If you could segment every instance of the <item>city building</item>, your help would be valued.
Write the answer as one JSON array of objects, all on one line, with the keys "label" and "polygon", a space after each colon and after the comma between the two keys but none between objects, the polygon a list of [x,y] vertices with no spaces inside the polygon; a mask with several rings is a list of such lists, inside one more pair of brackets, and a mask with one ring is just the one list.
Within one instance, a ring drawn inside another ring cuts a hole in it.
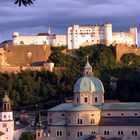
[{"label": "city building", "polygon": [[104,87],[102,83],[98,78],[93,75],[92,67],[90,65],[88,61],[84,68],[83,72],[83,76],[77,80],[74,86],[74,101],[70,103],[63,103],[56,106],[48,110],[48,140],[90,140],[91,136],[94,140],[94,138],[102,137],[105,139],[112,138],[113,140],[119,138],[123,140],[140,140],[140,102],[134,103],[136,102],[128,102],[130,103],[124,102],[108,101],[104,101]]},{"label": "city building", "polygon": [[68,45],[67,44],[67,36],[65,35],[54,35],[56,34],[52,35],[52,39],[51,40],[52,44],[51,45],[55,47],[64,46]]},{"label": "city building", "polygon": [[137,28],[135,27],[130,28],[130,32],[112,32],[112,24],[110,23],[106,23],[102,25],[88,26],[86,26],[74,25],[70,27],[68,27],[68,50],[77,49],[78,49],[83,46],[86,46],[96,44],[104,44],[108,46],[112,44],[114,45],[117,44],[127,44],[131,46],[137,46],[138,44],[138,37]]}]

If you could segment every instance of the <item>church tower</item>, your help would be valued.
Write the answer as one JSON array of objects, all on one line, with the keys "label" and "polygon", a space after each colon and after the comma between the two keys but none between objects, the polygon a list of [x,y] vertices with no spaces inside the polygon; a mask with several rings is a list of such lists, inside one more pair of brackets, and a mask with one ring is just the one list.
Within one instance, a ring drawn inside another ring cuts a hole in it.
[{"label": "church tower", "polygon": [[41,117],[40,113],[38,117],[38,122],[36,124],[36,140],[39,139],[46,137],[45,136],[44,127],[42,123]]},{"label": "church tower", "polygon": [[8,96],[6,91],[2,100],[2,109],[0,113],[0,132],[1,130],[4,134],[5,132],[6,137],[5,140],[13,140],[14,136],[14,127],[13,112],[11,106],[11,102],[9,97]]}]

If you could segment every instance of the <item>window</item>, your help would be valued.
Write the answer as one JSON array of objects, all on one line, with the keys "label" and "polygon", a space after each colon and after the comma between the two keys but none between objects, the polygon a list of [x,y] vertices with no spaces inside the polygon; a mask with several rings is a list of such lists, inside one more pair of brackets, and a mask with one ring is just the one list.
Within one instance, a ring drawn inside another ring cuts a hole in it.
[{"label": "window", "polygon": [[95,97],[95,101],[97,104],[98,99],[97,101],[97,97]]},{"label": "window", "polygon": [[65,114],[62,114],[62,116],[65,116]]},{"label": "window", "polygon": [[123,131],[118,131],[118,135],[123,135]]},{"label": "window", "polygon": [[91,119],[91,124],[94,124],[95,122],[95,120],[93,119]]},{"label": "window", "polygon": [[52,123],[52,118],[49,118],[49,123]]},{"label": "window", "polygon": [[104,135],[109,135],[109,131],[104,131]]},{"label": "window", "polygon": [[139,114],[136,113],[133,115],[137,116]]},{"label": "window", "polygon": [[121,117],[122,116],[125,114],[121,113]]},{"label": "window", "polygon": [[132,131],[132,135],[135,136],[137,136],[137,131]]},{"label": "window", "polygon": [[110,116],[110,114],[106,114],[109,116]]},{"label": "window", "polygon": [[94,116],[94,114],[91,114],[91,116]]},{"label": "window", "polygon": [[87,97],[85,97],[85,102],[88,102]]},{"label": "window", "polygon": [[40,133],[38,133],[38,137],[40,137]]},{"label": "window", "polygon": [[93,131],[92,130],[91,134],[95,134],[97,132]]},{"label": "window", "polygon": [[8,132],[8,128],[6,128],[6,132]]},{"label": "window", "polygon": [[77,96],[77,104],[79,102],[79,98]]},{"label": "window", "polygon": [[82,124],[82,119],[78,119],[77,124]]},{"label": "window", "polygon": [[69,132],[68,130],[67,135],[70,136],[70,131]]},{"label": "window", "polygon": [[81,132],[78,131],[77,133],[77,137],[79,137],[83,135],[83,132],[79,131]]},{"label": "window", "polygon": [[6,118],[6,115],[4,115],[4,118]]},{"label": "window", "polygon": [[68,119],[68,123],[71,124],[71,119]]},{"label": "window", "polygon": [[62,136],[62,131],[57,131],[56,133],[58,137],[61,136]]}]

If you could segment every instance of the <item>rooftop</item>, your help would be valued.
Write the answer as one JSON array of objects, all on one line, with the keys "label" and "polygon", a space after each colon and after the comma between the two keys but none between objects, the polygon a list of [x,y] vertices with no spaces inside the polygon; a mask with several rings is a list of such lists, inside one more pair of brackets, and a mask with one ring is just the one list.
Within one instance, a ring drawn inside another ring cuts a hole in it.
[{"label": "rooftop", "polygon": [[117,111],[122,110],[127,110],[125,111],[130,110],[140,110],[140,102],[122,102],[124,103],[120,102],[114,102],[110,103],[104,103],[102,109],[105,110],[115,111],[119,110]]},{"label": "rooftop", "polygon": [[97,110],[101,110],[99,109],[101,108],[90,105],[86,104],[74,105],[71,103],[63,103],[61,104],[56,106],[48,110],[49,111],[88,111]]},{"label": "rooftop", "polygon": [[101,126],[140,126],[140,117],[102,117],[99,124]]}]

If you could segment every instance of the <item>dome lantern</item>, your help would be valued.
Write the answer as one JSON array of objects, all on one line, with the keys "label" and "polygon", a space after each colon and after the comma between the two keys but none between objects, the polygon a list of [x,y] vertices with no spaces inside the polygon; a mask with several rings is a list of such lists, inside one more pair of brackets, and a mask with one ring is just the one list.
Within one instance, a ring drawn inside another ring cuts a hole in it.
[{"label": "dome lantern", "polygon": [[92,76],[93,74],[92,68],[90,64],[89,65],[88,56],[87,58],[87,62],[84,68],[83,75],[86,76]]}]

